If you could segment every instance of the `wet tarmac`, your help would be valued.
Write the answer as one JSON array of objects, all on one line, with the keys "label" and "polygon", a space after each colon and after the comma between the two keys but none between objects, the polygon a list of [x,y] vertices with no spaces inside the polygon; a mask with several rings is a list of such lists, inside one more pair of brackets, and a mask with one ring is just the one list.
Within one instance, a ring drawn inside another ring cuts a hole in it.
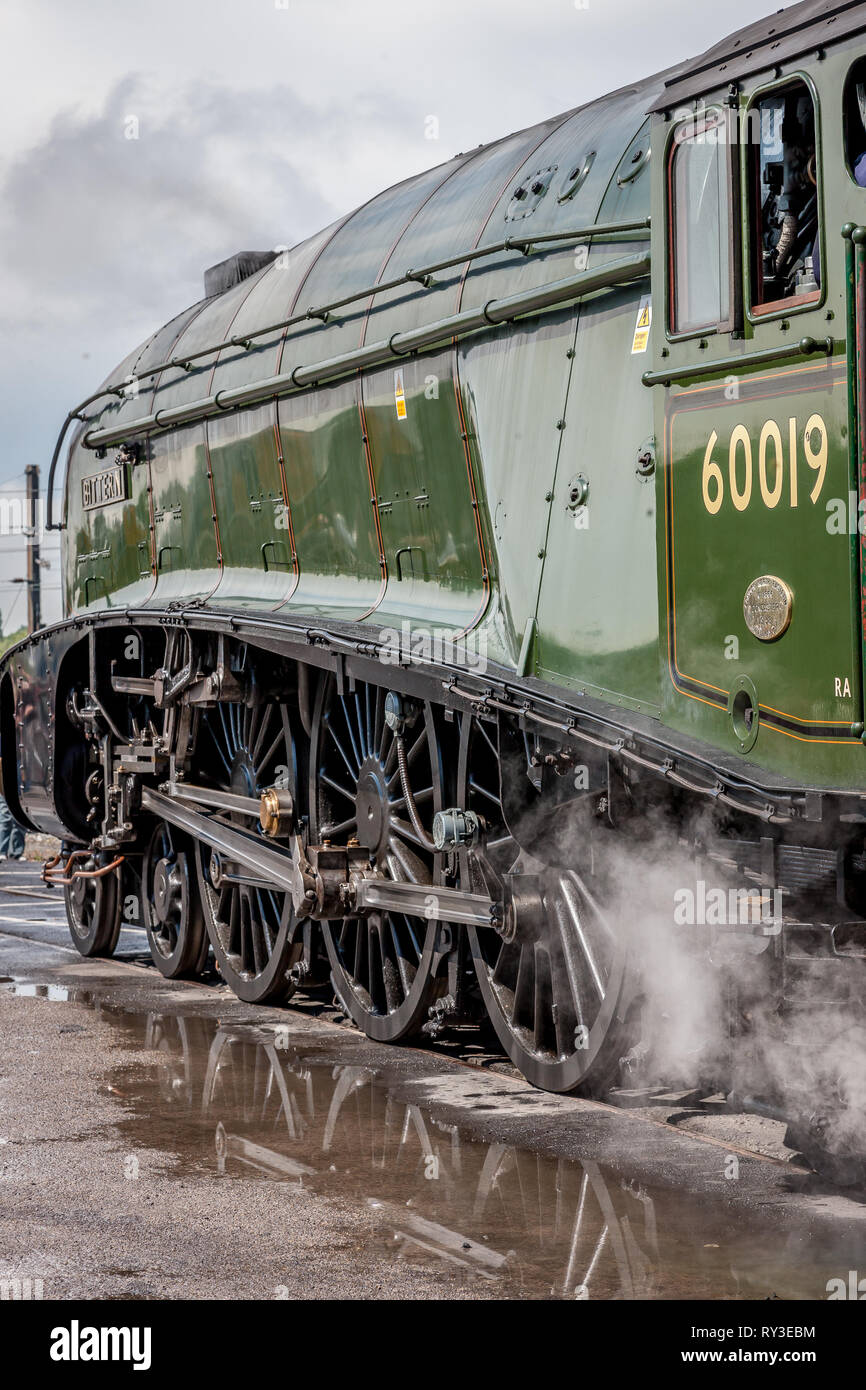
[{"label": "wet tarmac", "polygon": [[[340,1061],[332,1042],[293,1037],[289,1026],[228,1023],[184,1012],[128,1012],[88,997],[87,992],[54,983],[2,984],[3,992],[87,1005],[117,1030],[122,1050],[141,1049],[143,1064],[107,1070],[103,1085],[118,1102],[116,1125],[124,1149],[132,1156],[148,1149],[171,1156],[169,1179],[250,1178],[302,1187],[313,1195],[365,1206],[374,1215],[378,1253],[397,1259],[450,1264],[467,1280],[483,1282],[499,1297],[593,1299],[717,1298],[824,1298],[827,1281],[862,1257],[866,1226],[858,1219],[848,1232],[836,1226],[824,1233],[780,1230],[778,1220],[762,1221],[759,1210],[729,1209],[706,1198],[628,1178],[598,1159],[554,1157],[499,1140],[485,1143],[432,1106],[405,1098],[406,1074],[386,1067]],[[476,1091],[475,1117],[496,1108],[484,1088]]]},{"label": "wet tarmac", "polygon": [[272,1009],[255,1012],[214,988],[164,981],[156,972],[127,963],[72,961],[0,939],[3,1008],[28,1007],[68,1039],[89,1031],[91,1018],[112,1041],[101,1045],[97,1092],[109,1100],[116,1147],[126,1161],[159,1171],[161,1184],[206,1189],[213,1220],[219,1222],[220,1195],[239,1182],[285,1196],[285,1220],[291,1223],[294,1195],[364,1215],[364,1258],[448,1272],[448,1289],[458,1284],[471,1296],[534,1299],[826,1299],[828,1282],[866,1265],[866,1203],[856,1194],[838,1192],[800,1168],[610,1106],[545,1096],[506,1073],[410,1049],[376,1046],[311,1007],[305,1016]]}]

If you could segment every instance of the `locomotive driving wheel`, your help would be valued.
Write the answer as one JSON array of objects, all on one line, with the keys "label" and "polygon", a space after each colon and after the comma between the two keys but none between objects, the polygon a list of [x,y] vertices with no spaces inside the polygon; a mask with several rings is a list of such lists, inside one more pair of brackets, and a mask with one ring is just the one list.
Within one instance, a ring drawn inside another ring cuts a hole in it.
[{"label": "locomotive driving wheel", "polygon": [[[311,841],[353,845],[367,851],[371,863],[391,880],[433,885],[439,881],[438,858],[426,842],[435,812],[442,808],[442,769],[440,739],[432,707],[420,701],[412,707],[411,723],[403,735],[410,792],[423,828],[419,835],[404,793],[398,761],[398,737],[385,718],[386,689],[357,681],[354,690],[340,694],[333,676],[327,675],[320,685],[313,718],[310,770]],[[330,961],[335,992],[355,1023],[371,1038],[389,1043],[419,1032],[441,987],[437,974],[437,922],[393,911],[381,911],[323,923],[323,935]]]},{"label": "locomotive driving wheel", "polygon": [[64,896],[68,923],[72,940],[78,951],[85,957],[111,957],[115,951],[121,930],[122,908],[118,868],[98,877],[92,876],[99,866],[94,859],[80,861],[78,867],[86,872],[73,878],[72,883],[64,885]]},{"label": "locomotive driving wheel", "polygon": [[195,875],[193,845],[179,830],[162,822],[154,830],[142,865],[141,892],[142,915],[152,958],[159,971],[169,979],[200,974],[206,962],[209,946]]},{"label": "locomotive driving wheel", "polygon": [[[290,894],[273,888],[207,845],[200,844],[195,858],[206,930],[221,974],[235,994],[247,1003],[277,1003],[285,1001],[296,987],[288,972],[303,954],[303,941],[296,938],[296,920]],[[259,699],[251,704],[220,704],[204,713],[197,751],[198,776],[210,786],[250,798],[259,798],[265,789],[277,785],[297,797],[297,763],[295,742],[288,707]],[[264,837],[257,819],[232,810],[226,819],[251,834]]]},{"label": "locomotive driving wheel", "polygon": [[462,721],[458,779],[460,804],[480,816],[486,830],[481,846],[460,851],[463,887],[486,892],[505,907],[502,929],[468,927],[469,941],[479,987],[492,1025],[512,1061],[533,1085],[564,1094],[580,1088],[597,1094],[612,1082],[625,1049],[630,988],[626,943],[604,908],[604,879],[594,866],[592,849],[584,837],[575,835],[570,865],[545,863],[543,838],[530,853],[515,840],[503,810],[502,767],[497,723],[468,715]]}]

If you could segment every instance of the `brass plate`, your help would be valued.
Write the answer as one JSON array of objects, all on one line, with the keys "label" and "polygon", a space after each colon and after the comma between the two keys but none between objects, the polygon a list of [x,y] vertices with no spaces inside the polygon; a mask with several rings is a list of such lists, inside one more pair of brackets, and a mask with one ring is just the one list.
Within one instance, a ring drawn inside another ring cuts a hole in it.
[{"label": "brass plate", "polygon": [[82,504],[84,510],[90,510],[109,505],[118,501],[127,500],[126,469],[119,464],[105,469],[98,473],[84,476],[81,480]]},{"label": "brass plate", "polygon": [[752,581],[745,592],[743,603],[743,611],[746,624],[752,634],[762,641],[773,641],[786,631],[791,619],[793,600],[792,591],[784,581],[773,575],[763,575]]}]

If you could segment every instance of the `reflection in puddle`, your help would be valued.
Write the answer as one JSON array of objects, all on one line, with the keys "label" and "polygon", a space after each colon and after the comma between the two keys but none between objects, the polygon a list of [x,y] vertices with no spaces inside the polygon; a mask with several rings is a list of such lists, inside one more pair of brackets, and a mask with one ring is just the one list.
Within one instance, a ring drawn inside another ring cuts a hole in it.
[{"label": "reflection in puddle", "polygon": [[[213,1164],[225,1176],[261,1176],[300,1184],[316,1193],[354,1199],[375,1214],[385,1240],[397,1258],[448,1261],[471,1277],[499,1283],[503,1296],[641,1298],[659,1296],[654,1273],[658,1258],[654,1203],[642,1190],[607,1180],[597,1164],[549,1159],[499,1143],[476,1142],[432,1117],[423,1107],[393,1098],[397,1079],[378,1068],[340,1064],[316,1055],[315,1048],[282,1048],[280,1035],[245,1027],[217,1027],[210,1020],[151,1015],[144,1025],[144,1046],[162,1053],[165,1063],[149,1081],[127,1070],[117,1084],[149,1118],[128,1120],[137,1143],[155,1139],[178,1153],[182,1170]],[[160,1122],[171,1121],[177,1108],[185,1112],[184,1135],[164,1133]]]},{"label": "reflection in puddle", "polygon": [[[334,1058],[335,1041],[248,1024],[222,1025],[207,1017],[130,1013],[90,1000],[102,1018],[123,1030],[123,1042],[157,1055],[155,1066],[116,1068],[109,1087],[127,1109],[117,1124],[129,1148],[151,1148],[173,1156],[173,1173],[278,1181],[364,1207],[375,1219],[376,1238],[395,1259],[445,1263],[475,1287],[503,1297],[588,1299],[727,1298],[825,1298],[827,1279],[856,1266],[862,1238],[859,1221],[818,1228],[804,1216],[796,1224],[745,1200],[728,1202],[730,1186],[721,1180],[703,1194],[649,1187],[594,1161],[549,1157],[503,1143],[480,1141],[399,1095],[407,1079],[395,1069],[351,1065]],[[66,998],[63,987],[35,986],[17,992]]]},{"label": "reflection in puddle", "polygon": [[81,991],[54,984],[18,982],[3,978],[0,982],[0,990],[22,997],[36,997],[45,998],[55,1002],[67,1002],[84,998]]},{"label": "reflection in puddle", "polygon": [[265,1178],[300,1185],[314,1193],[363,1204],[376,1218],[381,1238],[396,1259],[448,1262],[470,1280],[482,1280],[502,1297],[603,1299],[825,1297],[826,1280],[857,1256],[860,1224],[820,1239],[804,1220],[800,1232],[784,1228],[777,1215],[725,1202],[724,1190],[713,1199],[647,1186],[593,1161],[549,1157],[500,1142],[482,1142],[437,1119],[425,1107],[398,1098],[405,1078],[386,1069],[335,1062],[332,1041],[292,1046],[288,1033],[245,1025],[220,1026],[212,1019],[153,1014],[122,1017],[144,1048],[162,1054],[155,1070],[128,1069],[114,1076],[132,1112],[120,1125],[132,1145],[157,1147],[175,1153],[178,1172],[216,1171],[228,1177]]}]

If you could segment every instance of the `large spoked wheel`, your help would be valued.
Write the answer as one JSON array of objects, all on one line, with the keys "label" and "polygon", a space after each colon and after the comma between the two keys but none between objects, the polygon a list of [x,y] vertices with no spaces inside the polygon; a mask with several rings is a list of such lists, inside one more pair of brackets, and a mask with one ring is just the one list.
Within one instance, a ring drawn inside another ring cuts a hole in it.
[{"label": "large spoked wheel", "polygon": [[[202,843],[195,858],[207,934],[223,978],[239,998],[248,1003],[283,1003],[295,988],[288,972],[302,954],[302,942],[296,940],[296,922],[290,894],[276,890]],[[297,759],[288,707],[263,701],[255,704],[219,705],[204,714],[197,755],[198,777],[212,786],[255,799],[275,784],[297,798]],[[262,835],[257,818],[233,811],[228,819],[251,834]]]},{"label": "large spoked wheel", "polygon": [[[413,826],[402,789],[395,737],[385,720],[386,689],[359,682],[353,691],[339,694],[334,676],[324,676],[315,705],[310,766],[311,837],[314,843],[357,844],[366,849],[373,864],[392,880],[432,886],[438,881],[437,856],[424,845]],[[428,1018],[429,1008],[441,987],[436,975],[437,922],[389,910],[323,923],[323,936],[330,960],[335,991],[354,1022],[372,1039],[391,1042],[416,1034]],[[404,735],[410,785],[419,816],[429,838],[434,813],[442,808],[442,773],[440,740],[432,707],[418,703],[416,720]]]},{"label": "large spoked wheel", "polygon": [[194,869],[194,854],[191,842],[174,827],[162,822],[154,830],[142,866],[141,893],[142,915],[152,958],[159,971],[169,979],[200,974],[206,962],[209,946]]},{"label": "large spoked wheel", "polygon": [[[64,885],[64,895],[70,935],[77,950],[85,957],[111,957],[116,949],[121,929],[122,907],[120,889],[119,871],[115,869],[110,873],[97,877],[76,877],[71,884]],[[99,867],[94,859],[78,861],[78,867],[91,873]]]},{"label": "large spoked wheel", "polygon": [[487,831],[482,847],[462,852],[461,874],[465,885],[506,903],[504,930],[469,927],[470,946],[480,990],[492,1025],[512,1061],[533,1085],[564,1094],[579,1089],[598,1094],[614,1081],[625,1045],[629,994],[627,943],[603,908],[603,881],[592,869],[592,851],[582,838],[575,837],[574,866],[545,864],[543,837],[532,856],[514,840],[503,813],[498,724],[467,714],[462,723],[459,774],[461,803],[482,817]]}]

